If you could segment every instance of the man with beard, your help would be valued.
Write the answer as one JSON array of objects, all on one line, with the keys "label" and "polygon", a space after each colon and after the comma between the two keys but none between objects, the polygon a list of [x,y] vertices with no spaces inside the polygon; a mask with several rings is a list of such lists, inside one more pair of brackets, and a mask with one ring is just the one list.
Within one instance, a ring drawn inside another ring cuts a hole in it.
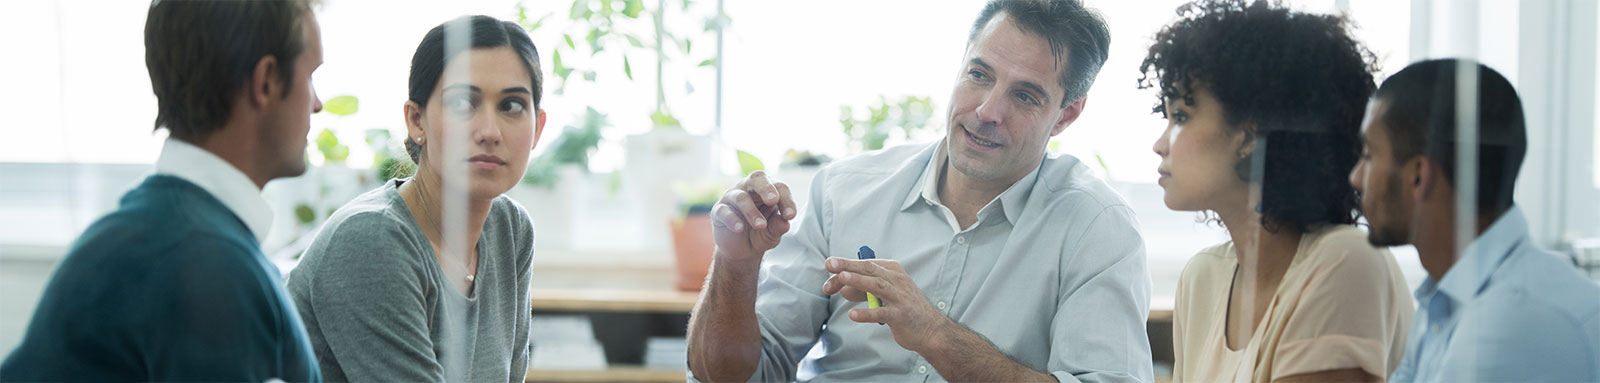
[{"label": "man with beard", "polygon": [[[1352,184],[1364,193],[1363,209],[1370,224],[1369,241],[1376,246],[1415,245],[1427,277],[1415,293],[1418,305],[1402,362],[1389,379],[1396,382],[1521,381],[1600,381],[1600,291],[1600,287],[1580,274],[1569,259],[1535,247],[1524,215],[1512,201],[1514,186],[1526,149],[1526,135],[1520,99],[1510,83],[1493,69],[1466,60],[1444,59],[1415,63],[1387,79],[1375,93],[1363,125],[1364,155],[1349,177]],[[1477,169],[1462,168],[1457,156],[1458,71],[1476,71]],[[1475,213],[1457,211],[1457,188],[1476,188]],[[1470,220],[1473,238],[1457,238],[1457,220]],[[1463,184],[1462,179],[1476,178],[1476,182]],[[1456,246],[1470,239],[1464,249]]]},{"label": "man with beard", "polygon": [[[716,248],[708,282],[688,327],[689,364],[693,377],[710,381],[1151,381],[1151,354],[1145,329],[1150,285],[1142,241],[1130,207],[1083,163],[1070,156],[1046,156],[1046,144],[1082,114],[1088,89],[1106,57],[1110,35],[1102,18],[1076,0],[991,0],[973,25],[950,100],[947,135],[939,142],[890,148],[835,163],[816,174],[805,211],[798,210],[786,185],[757,171],[726,192],[712,213]],[[856,260],[864,245],[876,253],[877,259]],[[870,292],[881,304],[862,303]]]}]

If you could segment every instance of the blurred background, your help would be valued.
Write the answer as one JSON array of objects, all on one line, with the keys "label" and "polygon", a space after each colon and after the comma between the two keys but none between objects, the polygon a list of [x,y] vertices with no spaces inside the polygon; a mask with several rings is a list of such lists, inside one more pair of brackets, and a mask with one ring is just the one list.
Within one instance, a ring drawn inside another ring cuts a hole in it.
[{"label": "blurred background", "polygon": [[[404,161],[402,113],[410,56],[426,30],[458,15],[481,14],[518,22],[528,29],[542,55],[548,124],[524,180],[508,194],[528,208],[536,223],[534,380],[683,380],[682,327],[709,255],[709,231],[702,212],[737,176],[762,168],[804,192],[812,174],[830,161],[886,146],[934,141],[944,133],[948,99],[971,23],[983,1],[509,0],[410,1],[326,0],[318,12],[326,58],[314,81],[327,109],[312,117],[307,175],[271,182],[264,191],[276,220],[262,246],[288,272],[325,218],[338,206],[394,175],[389,165]],[[140,1],[48,0],[6,3],[0,13],[0,71],[11,85],[0,96],[0,236],[0,356],[17,345],[43,286],[73,239],[150,171],[166,132],[151,132],[156,107],[143,59],[142,30],[148,4]],[[1527,107],[1530,147],[1516,195],[1542,247],[1572,254],[1594,270],[1600,231],[1600,138],[1595,134],[1599,11],[1593,0],[1294,0],[1287,3],[1310,12],[1344,12],[1356,23],[1356,35],[1378,55],[1385,76],[1419,59],[1474,56],[1509,77]],[[1135,87],[1146,46],[1183,0],[1086,0],[1104,14],[1113,32],[1111,52],[1080,119],[1050,143],[1050,151],[1082,158],[1135,205],[1146,242],[1153,285],[1151,324],[1159,375],[1170,365],[1169,317],[1177,276],[1190,254],[1226,239],[1222,229],[1164,207],[1155,178],[1159,158],[1149,149],[1166,122],[1150,112],[1155,94]],[[1413,287],[1424,275],[1411,248],[1393,249]]]}]

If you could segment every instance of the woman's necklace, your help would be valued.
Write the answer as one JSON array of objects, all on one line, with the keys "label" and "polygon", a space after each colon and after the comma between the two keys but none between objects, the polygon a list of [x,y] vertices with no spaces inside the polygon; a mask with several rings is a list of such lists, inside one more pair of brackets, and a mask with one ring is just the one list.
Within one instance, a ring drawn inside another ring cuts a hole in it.
[{"label": "woman's necklace", "polygon": [[[467,260],[463,259],[459,266],[454,262],[444,262],[456,267],[466,274],[465,278],[468,283],[475,283],[474,269],[467,265]],[[424,213],[424,218],[432,218],[431,211],[427,202],[424,196],[425,194],[421,188],[414,186],[417,192],[418,199]],[[447,251],[444,257],[449,258]],[[439,225],[435,224],[437,229]]]}]

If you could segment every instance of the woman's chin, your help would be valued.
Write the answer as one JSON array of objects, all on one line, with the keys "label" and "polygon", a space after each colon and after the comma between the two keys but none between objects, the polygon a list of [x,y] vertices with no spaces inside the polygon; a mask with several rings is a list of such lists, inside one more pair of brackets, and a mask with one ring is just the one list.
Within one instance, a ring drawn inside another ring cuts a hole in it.
[{"label": "woman's chin", "polygon": [[469,187],[468,194],[475,200],[491,200],[500,196],[512,189],[521,179],[503,180],[487,177],[474,177]]},{"label": "woman's chin", "polygon": [[1169,210],[1178,211],[1198,211],[1202,210],[1191,205],[1194,204],[1189,203],[1170,191],[1169,191],[1163,195],[1163,202]]}]

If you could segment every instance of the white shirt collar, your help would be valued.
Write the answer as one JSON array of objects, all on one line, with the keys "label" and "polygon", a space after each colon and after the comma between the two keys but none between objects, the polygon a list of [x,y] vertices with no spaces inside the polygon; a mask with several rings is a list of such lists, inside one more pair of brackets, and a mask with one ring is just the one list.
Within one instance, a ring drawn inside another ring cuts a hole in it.
[{"label": "white shirt collar", "polygon": [[942,141],[936,147],[932,157],[928,163],[928,166],[923,170],[924,174],[920,188],[920,196],[935,205],[942,205],[942,201],[939,197],[938,190],[942,171],[945,167],[945,163],[947,160],[947,154],[945,150],[945,145]]},{"label": "white shirt collar", "polygon": [[[1021,211],[1042,167],[1042,163],[1027,175],[1010,186],[993,200],[980,209],[979,216],[985,216],[985,211],[995,208],[1001,209],[1006,218],[1014,225],[1020,217]],[[941,140],[936,146],[930,160],[924,169],[918,187],[918,195],[930,205],[943,207],[938,191],[941,180],[941,172],[945,170],[949,158],[949,154],[946,141]],[[952,214],[951,224],[957,232],[963,230],[954,222]],[[915,200],[909,199],[902,208],[902,210],[910,207]]]},{"label": "white shirt collar", "polygon": [[253,234],[258,244],[263,240],[270,229],[273,218],[270,207],[261,195],[261,191],[250,178],[233,166],[210,152],[180,140],[167,138],[155,166],[155,173],[173,176],[195,184],[217,199],[243,221]]}]

